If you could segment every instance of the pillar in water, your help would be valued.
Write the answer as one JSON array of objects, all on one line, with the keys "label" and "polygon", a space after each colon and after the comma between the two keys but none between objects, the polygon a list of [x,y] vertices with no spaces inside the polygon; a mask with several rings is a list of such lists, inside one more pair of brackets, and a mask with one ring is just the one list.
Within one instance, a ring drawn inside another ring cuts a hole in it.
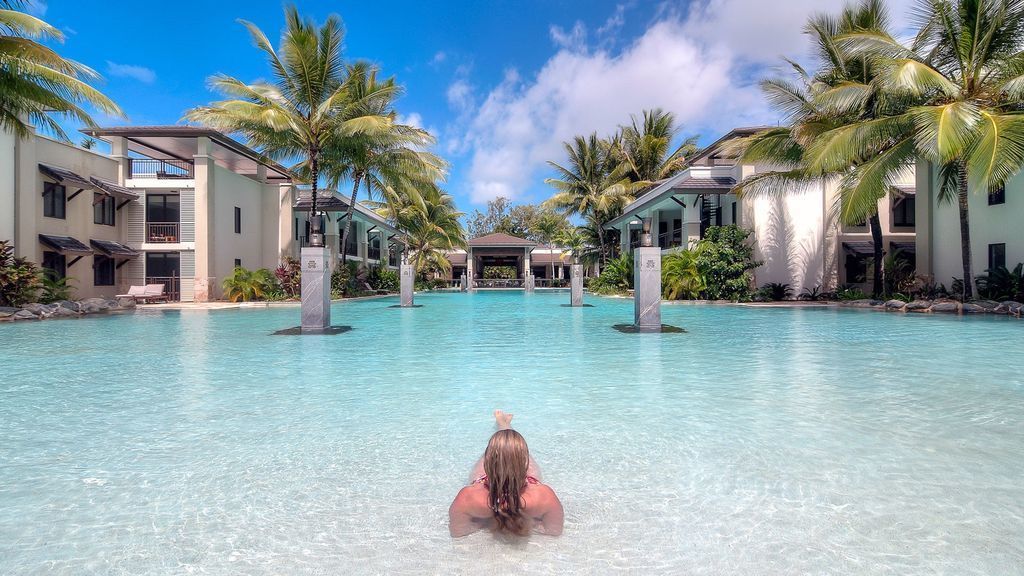
[{"label": "pillar in water", "polygon": [[583,266],[580,264],[573,264],[571,268],[570,290],[571,294],[571,306],[575,307],[579,307],[583,305]]},{"label": "pillar in water", "polygon": [[331,325],[330,303],[330,268],[329,263],[330,253],[327,247],[308,247],[301,249],[301,327],[302,331],[323,331]]},{"label": "pillar in water", "polygon": [[402,263],[400,269],[400,301],[402,307],[410,307],[414,305],[414,289],[415,273],[413,264]]},{"label": "pillar in water", "polygon": [[634,325],[641,331],[659,331],[661,327],[660,305],[661,301],[661,248],[656,246],[638,247],[634,252]]}]

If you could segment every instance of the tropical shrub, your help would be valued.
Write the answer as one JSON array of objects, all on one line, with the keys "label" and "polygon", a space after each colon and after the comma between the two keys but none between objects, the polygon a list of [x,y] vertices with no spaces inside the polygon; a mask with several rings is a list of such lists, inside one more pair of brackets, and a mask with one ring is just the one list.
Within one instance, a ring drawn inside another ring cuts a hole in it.
[{"label": "tropical shrub", "polygon": [[843,301],[860,300],[869,298],[869,296],[859,288],[848,286],[842,286],[837,292],[837,299]]},{"label": "tropical shrub", "polygon": [[42,288],[39,298],[41,303],[47,304],[64,300],[70,300],[73,290],[73,279],[69,277],[59,277],[47,269],[39,276]]},{"label": "tropical shrub", "polygon": [[345,263],[338,265],[331,276],[331,298],[336,299],[359,296],[368,294],[367,283],[369,272],[365,267],[361,266],[358,262],[350,261]]},{"label": "tropical shrub", "polygon": [[633,288],[633,253],[626,253],[608,261],[597,278],[591,280],[589,288],[592,292],[599,294],[621,294]]},{"label": "tropical shrub", "polygon": [[759,289],[758,293],[759,299],[766,301],[779,301],[791,299],[793,294],[793,289],[788,283],[766,283]]},{"label": "tropical shrub", "polygon": [[15,307],[32,301],[40,286],[40,280],[38,268],[35,264],[24,258],[14,256],[14,252],[8,241],[0,241],[0,306]]},{"label": "tropical shrub", "polygon": [[396,292],[400,290],[400,281],[398,273],[383,266],[377,266],[370,269],[367,280],[371,288],[381,291]]},{"label": "tropical shrub", "polygon": [[753,248],[748,241],[751,231],[733,225],[708,227],[705,238],[699,242],[697,253],[697,264],[706,282],[705,297],[716,300],[720,299],[737,301],[750,299],[751,294],[752,270],[760,265],[753,257]]},{"label": "tropical shrub", "polygon": [[489,266],[484,269],[483,275],[485,279],[512,279],[516,278],[517,274],[516,268],[511,266]]},{"label": "tropical shrub", "polygon": [[913,291],[917,282],[915,270],[905,258],[901,257],[902,253],[899,249],[884,258],[883,265],[884,294],[887,296],[896,293],[909,293]]},{"label": "tropical shrub", "polygon": [[222,284],[225,296],[233,302],[244,301],[262,300],[267,298],[267,294],[280,289],[274,275],[267,269],[249,270],[243,267],[236,267],[230,276],[225,279]]},{"label": "tropical shrub", "polygon": [[827,299],[827,294],[821,291],[821,286],[819,285],[812,288],[805,288],[798,297],[799,300],[808,301],[818,301]]},{"label": "tropical shrub", "polygon": [[1024,263],[1018,263],[1012,271],[1003,266],[987,270],[985,274],[976,277],[976,284],[979,296],[993,300],[1005,300],[1024,301]]},{"label": "tropical shrub", "polygon": [[292,257],[286,257],[273,272],[275,276],[282,292],[286,298],[294,298],[299,296],[301,291],[301,261]]},{"label": "tropical shrub", "polygon": [[665,255],[662,259],[662,286],[664,297],[668,299],[695,299],[700,298],[701,294],[706,287],[706,282],[698,267],[696,250],[682,250]]}]

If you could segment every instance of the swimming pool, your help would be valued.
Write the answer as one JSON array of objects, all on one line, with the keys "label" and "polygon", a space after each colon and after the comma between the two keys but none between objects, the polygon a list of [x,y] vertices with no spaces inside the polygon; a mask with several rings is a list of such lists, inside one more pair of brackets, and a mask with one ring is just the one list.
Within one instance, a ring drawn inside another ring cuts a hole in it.
[{"label": "swimming pool", "polygon": [[[632,302],[588,297],[594,308],[564,308],[568,293],[418,294],[419,309],[391,309],[396,298],[335,304],[334,321],[354,329],[332,337],[271,336],[298,322],[297,308],[166,312],[0,325],[0,574],[376,574],[380,573],[1005,574],[1024,570],[1024,323],[1003,318],[918,317],[834,309],[770,309],[729,306],[664,306],[663,321],[688,329],[686,334],[621,334],[610,326],[632,321]],[[482,532],[453,542],[447,534],[447,508],[493,429],[492,409],[508,409],[566,509],[565,536],[506,543]]]}]

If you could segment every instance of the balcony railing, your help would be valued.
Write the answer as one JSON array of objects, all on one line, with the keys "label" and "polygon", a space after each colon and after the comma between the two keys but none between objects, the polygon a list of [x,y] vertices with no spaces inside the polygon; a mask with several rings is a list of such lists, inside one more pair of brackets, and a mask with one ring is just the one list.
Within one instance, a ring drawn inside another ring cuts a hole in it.
[{"label": "balcony railing", "polygon": [[660,248],[665,249],[678,247],[683,245],[682,238],[682,229],[676,229],[671,231],[660,234],[659,233],[658,242]]},{"label": "balcony railing", "polygon": [[129,178],[182,179],[194,179],[194,166],[192,162],[183,160],[160,160],[131,158],[129,162]]},{"label": "balcony railing", "polygon": [[569,286],[569,279],[557,278],[535,278],[535,287],[540,288],[563,288]]},{"label": "balcony railing", "polygon": [[147,242],[154,243],[179,243],[179,223],[147,223]]},{"label": "balcony railing", "polygon": [[164,285],[164,294],[169,301],[179,301],[181,297],[180,288],[181,284],[181,280],[180,276],[162,277],[158,277],[146,276],[146,284],[160,284]]},{"label": "balcony railing", "polygon": [[381,248],[374,246],[369,246],[367,252],[367,258],[371,260],[380,260],[381,252]]}]

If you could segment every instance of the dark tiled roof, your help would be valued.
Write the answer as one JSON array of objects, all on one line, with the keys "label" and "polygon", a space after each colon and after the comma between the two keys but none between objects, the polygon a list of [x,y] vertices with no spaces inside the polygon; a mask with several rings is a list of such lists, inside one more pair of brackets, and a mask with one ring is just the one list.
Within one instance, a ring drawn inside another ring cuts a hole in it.
[{"label": "dark tiled roof", "polygon": [[127,246],[114,241],[89,239],[91,246],[106,256],[117,258],[133,258],[138,256],[139,252]]},{"label": "dark tiled roof", "polygon": [[467,254],[463,253],[447,253],[447,258],[452,265],[460,266],[464,266],[467,261]]},{"label": "dark tiled roof", "polygon": [[857,241],[855,242],[843,242],[842,245],[846,249],[857,254],[866,255],[873,254],[873,242],[869,241]]},{"label": "dark tiled roof", "polygon": [[[341,211],[347,211],[349,204],[332,190],[318,190],[317,195],[317,207],[318,211],[334,212]],[[299,191],[299,195],[294,205],[294,209],[309,211],[312,207],[312,195],[309,190]]]},{"label": "dark tiled roof", "polygon": [[893,251],[899,250],[905,253],[916,253],[916,242],[898,242],[894,241],[890,243]]},{"label": "dark tiled roof", "polygon": [[90,189],[97,188],[96,184],[81,176],[71,171],[62,168],[40,163],[39,170],[44,174],[56,180],[60,183],[69,186],[76,186],[80,188],[88,188]]},{"label": "dark tiled roof", "polygon": [[537,253],[536,252],[531,254],[531,264],[548,264],[552,262],[556,264],[563,263],[571,263],[571,256],[566,256],[566,258],[562,259],[561,254],[556,252],[554,253],[547,252]]},{"label": "dark tiled roof", "polygon": [[114,183],[108,180],[95,177],[90,177],[90,181],[103,192],[119,200],[133,200],[139,198],[139,194],[127,188]]},{"label": "dark tiled roof", "polygon": [[468,243],[472,247],[505,246],[516,246],[531,247],[536,245],[536,242],[502,233],[493,233],[487,235],[471,239]]},{"label": "dark tiled roof", "polygon": [[67,253],[88,254],[93,253],[93,250],[73,237],[49,235],[40,234],[39,237],[40,242],[62,253]]},{"label": "dark tiled roof", "polygon": [[685,179],[673,186],[672,190],[683,189],[711,189],[729,191],[736,185],[735,179],[731,177],[719,177],[697,178],[691,177]]}]

